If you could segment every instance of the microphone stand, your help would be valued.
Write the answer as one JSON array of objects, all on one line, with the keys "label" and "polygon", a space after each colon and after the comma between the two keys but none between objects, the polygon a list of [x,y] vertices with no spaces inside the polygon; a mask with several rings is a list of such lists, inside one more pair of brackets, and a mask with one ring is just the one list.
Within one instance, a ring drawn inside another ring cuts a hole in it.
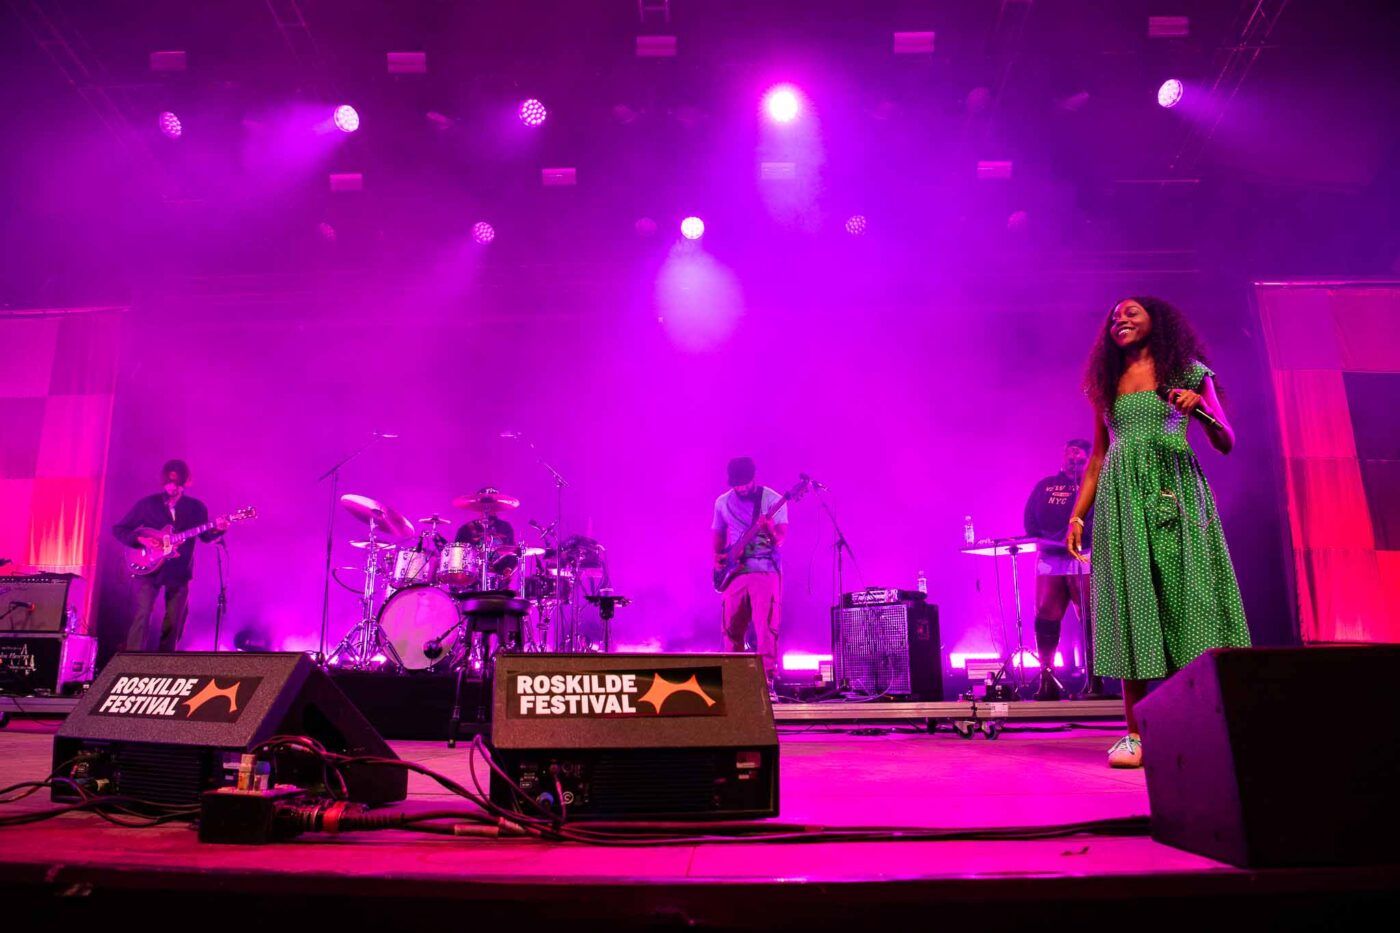
[{"label": "microphone stand", "polygon": [[328,636],[330,592],[332,575],[332,565],[334,538],[334,523],[338,501],[339,480],[341,469],[383,438],[377,431],[372,435],[371,439],[336,463],[317,478],[316,483],[324,482],[328,477],[331,481],[330,502],[326,533],[326,543],[323,588],[323,600],[320,629],[319,648],[315,658],[316,663],[323,666],[326,662],[326,649]]},{"label": "microphone stand", "polygon": [[833,509],[829,506],[824,488],[818,486],[816,490],[818,502],[830,521],[836,536],[833,547],[834,581],[837,590],[833,595],[833,607],[838,607],[844,590],[844,565],[843,554],[850,556],[851,561],[862,581],[864,577],[854,551],[840,526]]},{"label": "microphone stand", "polygon": [[227,586],[225,572],[225,562],[227,558],[227,547],[224,539],[220,538],[215,544],[215,554],[216,564],[219,580],[219,589],[216,606],[213,641],[213,649],[215,653],[219,651],[221,625],[227,611]]}]

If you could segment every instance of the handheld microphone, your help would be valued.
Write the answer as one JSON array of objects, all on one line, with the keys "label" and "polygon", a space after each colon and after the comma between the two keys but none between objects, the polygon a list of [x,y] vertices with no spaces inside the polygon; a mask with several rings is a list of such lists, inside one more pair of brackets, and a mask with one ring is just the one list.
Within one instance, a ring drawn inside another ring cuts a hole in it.
[{"label": "handheld microphone", "polygon": [[[1218,420],[1207,412],[1199,407],[1191,412],[1192,415],[1206,425],[1220,430],[1222,426]],[[1170,390],[1164,386],[1158,386],[1156,393],[1163,401],[1170,405],[1171,403],[1169,396]]]}]

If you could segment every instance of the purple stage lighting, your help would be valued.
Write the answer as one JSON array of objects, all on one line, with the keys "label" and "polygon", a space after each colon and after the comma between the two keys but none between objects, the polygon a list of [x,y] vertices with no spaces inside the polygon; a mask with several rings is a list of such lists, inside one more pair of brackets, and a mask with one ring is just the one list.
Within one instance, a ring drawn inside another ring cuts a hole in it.
[{"label": "purple stage lighting", "polygon": [[493,226],[489,223],[484,221],[480,221],[475,224],[472,229],[472,234],[475,241],[479,244],[485,245],[490,243],[496,238],[496,233]]},{"label": "purple stage lighting", "polygon": [[169,111],[164,111],[159,116],[158,122],[161,133],[169,139],[179,139],[182,135],[182,125],[180,120],[177,115]]},{"label": "purple stage lighting", "polygon": [[798,93],[793,86],[784,84],[770,89],[765,95],[763,101],[764,110],[771,119],[779,123],[789,123],[796,119],[801,109],[801,101]]},{"label": "purple stage lighting", "polygon": [[867,232],[868,226],[867,216],[858,214],[850,217],[845,223],[845,231],[852,236],[862,236]]},{"label": "purple stage lighting", "polygon": [[352,133],[358,130],[360,123],[360,118],[355,108],[347,104],[343,104],[336,107],[333,114],[333,122],[337,129],[344,133]]},{"label": "purple stage lighting", "polygon": [[548,114],[547,110],[540,100],[530,98],[521,103],[519,110],[519,118],[524,125],[531,127],[538,126],[545,122]]},{"label": "purple stage lighting", "polygon": [[681,231],[684,237],[691,240],[696,240],[703,236],[705,228],[704,222],[699,217],[693,216],[689,216],[684,219],[681,224]]},{"label": "purple stage lighting", "polygon": [[1157,95],[1157,102],[1161,107],[1170,109],[1176,106],[1182,99],[1184,92],[1184,86],[1180,80],[1172,78],[1163,82],[1159,88]]}]

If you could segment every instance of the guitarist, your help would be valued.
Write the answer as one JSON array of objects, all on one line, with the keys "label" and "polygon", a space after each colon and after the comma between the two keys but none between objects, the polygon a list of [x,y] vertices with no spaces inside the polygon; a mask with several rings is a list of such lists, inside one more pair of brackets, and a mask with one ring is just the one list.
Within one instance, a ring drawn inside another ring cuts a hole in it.
[{"label": "guitarist", "polygon": [[[136,597],[134,614],[126,645],[128,650],[145,651],[176,651],[188,613],[188,593],[192,570],[195,541],[191,539],[182,544],[153,574],[135,577]],[[162,491],[140,499],[113,528],[114,535],[125,547],[160,546],[160,539],[137,535],[139,528],[159,529],[171,524],[175,533],[209,523],[209,513],[204,503],[184,494],[191,478],[188,465],[179,459],[168,461],[162,468]],[[159,634],[147,630],[158,591],[165,590],[165,610]],[[199,536],[200,541],[211,542],[221,536],[229,523],[221,518],[214,529]]]},{"label": "guitarist", "polygon": [[730,489],[716,499],[712,527],[716,567],[723,567],[726,551],[751,527],[757,525],[757,533],[742,554],[737,574],[722,591],[723,633],[728,651],[744,651],[746,630],[752,622],[756,633],[756,646],[771,688],[776,664],[780,622],[781,574],[779,551],[788,531],[787,504],[768,516],[782,497],[777,491],[755,483],[756,467],[751,457],[739,457],[730,461],[726,470]]}]

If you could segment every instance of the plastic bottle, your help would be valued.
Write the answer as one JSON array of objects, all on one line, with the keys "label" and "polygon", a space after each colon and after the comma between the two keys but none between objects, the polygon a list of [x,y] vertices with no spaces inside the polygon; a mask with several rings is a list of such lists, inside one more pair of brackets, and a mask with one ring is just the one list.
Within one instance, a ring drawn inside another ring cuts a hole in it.
[{"label": "plastic bottle", "polygon": [[919,592],[925,595],[928,595],[928,582],[926,574],[924,570],[919,570],[916,579],[916,587]]},{"label": "plastic bottle", "polygon": [[967,546],[973,546],[976,542],[972,515],[964,515],[964,525],[963,529],[964,541]]}]

